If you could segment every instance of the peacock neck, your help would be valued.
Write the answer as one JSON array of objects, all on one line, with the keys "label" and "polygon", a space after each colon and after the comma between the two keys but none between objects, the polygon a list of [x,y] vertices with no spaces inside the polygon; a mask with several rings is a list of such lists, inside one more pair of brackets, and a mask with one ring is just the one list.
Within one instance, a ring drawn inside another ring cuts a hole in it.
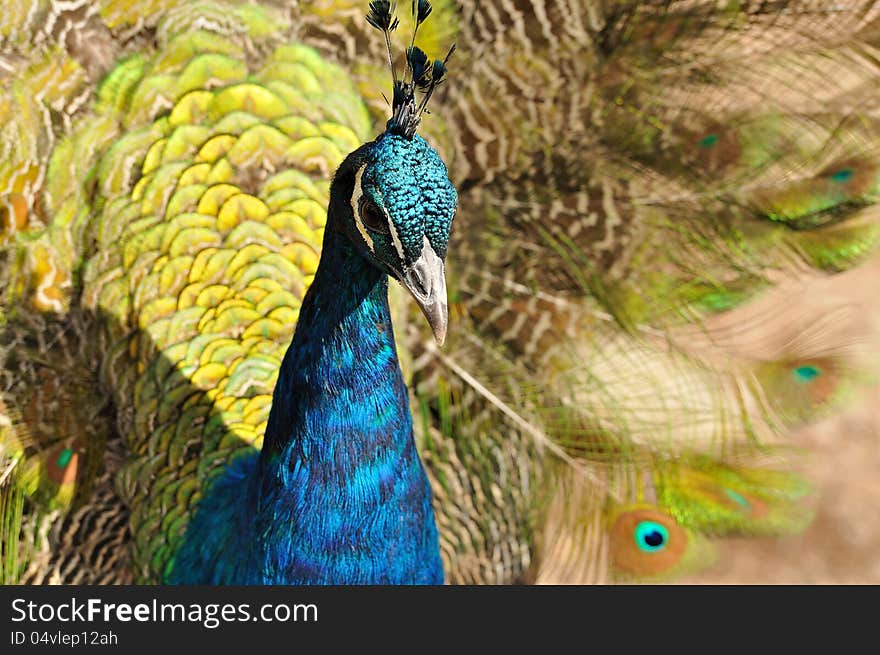
[{"label": "peacock neck", "polygon": [[321,261],[315,279],[303,301],[294,338],[282,362],[258,467],[257,516],[265,575],[272,582],[361,583],[435,583],[443,581],[428,482],[415,448],[407,392],[398,361],[387,298],[387,276],[370,265],[333,226],[332,217],[325,234]]},{"label": "peacock neck", "polygon": [[283,360],[263,446],[263,466],[278,456],[323,463],[340,475],[351,469],[333,466],[339,456],[335,448],[364,450],[403,433],[410,437],[411,423],[406,389],[399,366],[387,298],[387,276],[364,260],[340,233],[328,228],[325,237],[322,258],[313,283],[303,301],[294,338]]}]

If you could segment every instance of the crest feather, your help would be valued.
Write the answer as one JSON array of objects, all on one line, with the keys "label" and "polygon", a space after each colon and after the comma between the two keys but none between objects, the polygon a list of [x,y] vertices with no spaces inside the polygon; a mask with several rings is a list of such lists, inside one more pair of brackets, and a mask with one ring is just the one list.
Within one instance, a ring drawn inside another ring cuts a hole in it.
[{"label": "crest feather", "polygon": [[[446,65],[456,47],[452,46],[443,60],[431,61],[422,49],[415,46],[415,39],[420,25],[428,18],[432,11],[431,3],[426,0],[413,0],[412,7],[415,24],[410,46],[406,49],[406,70],[402,79],[397,78],[390,38],[390,34],[398,25],[399,21],[394,15],[396,5],[386,0],[372,0],[366,19],[370,25],[384,33],[393,82],[392,115],[386,125],[386,132],[399,135],[410,139],[414,136],[430,98],[437,86],[444,82],[447,71]],[[424,94],[420,103],[416,103],[416,89]]]}]

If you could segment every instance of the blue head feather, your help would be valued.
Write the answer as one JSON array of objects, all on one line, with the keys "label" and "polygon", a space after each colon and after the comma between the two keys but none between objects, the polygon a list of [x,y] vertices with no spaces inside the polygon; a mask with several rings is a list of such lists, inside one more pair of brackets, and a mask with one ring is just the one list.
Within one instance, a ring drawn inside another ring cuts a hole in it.
[{"label": "blue head feather", "polygon": [[402,262],[393,243],[393,233],[371,233],[376,255],[384,262],[398,262],[397,271],[410,265],[420,256],[423,245],[423,237],[427,237],[433,249],[441,258],[445,258],[454,214],[457,203],[457,192],[449,180],[445,164],[435,150],[420,136],[416,135],[411,139],[386,131],[368,147],[366,161],[361,180],[363,192],[385,215],[390,221],[402,247],[404,255]]}]

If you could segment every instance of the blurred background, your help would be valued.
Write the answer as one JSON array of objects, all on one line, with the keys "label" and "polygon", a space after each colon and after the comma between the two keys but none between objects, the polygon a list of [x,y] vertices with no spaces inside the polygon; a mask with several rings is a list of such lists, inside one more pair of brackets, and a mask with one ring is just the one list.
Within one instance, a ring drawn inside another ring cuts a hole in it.
[{"label": "blurred background", "polygon": [[[880,465],[880,387],[867,388],[853,406],[840,414],[794,432],[791,439],[806,451],[801,470],[814,488],[808,503],[816,512],[814,521],[801,534],[783,537],[726,539],[719,542],[717,562],[699,574],[687,577],[681,582],[699,584],[880,584]],[[880,284],[880,258],[874,258],[863,269],[846,274],[834,292],[846,288],[870,307],[871,299]]]}]

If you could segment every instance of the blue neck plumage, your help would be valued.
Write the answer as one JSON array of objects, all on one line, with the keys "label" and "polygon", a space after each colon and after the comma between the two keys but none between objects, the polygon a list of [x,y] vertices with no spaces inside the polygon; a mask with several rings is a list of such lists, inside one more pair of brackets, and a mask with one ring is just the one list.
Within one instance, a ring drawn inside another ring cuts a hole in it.
[{"label": "blue neck plumage", "polygon": [[335,229],[331,206],[320,266],[302,305],[295,336],[281,367],[255,481],[257,560],[264,581],[295,583],[441,583],[443,578],[429,485],[415,448],[407,390],[399,367],[387,299],[387,277],[357,253],[343,234]]}]

